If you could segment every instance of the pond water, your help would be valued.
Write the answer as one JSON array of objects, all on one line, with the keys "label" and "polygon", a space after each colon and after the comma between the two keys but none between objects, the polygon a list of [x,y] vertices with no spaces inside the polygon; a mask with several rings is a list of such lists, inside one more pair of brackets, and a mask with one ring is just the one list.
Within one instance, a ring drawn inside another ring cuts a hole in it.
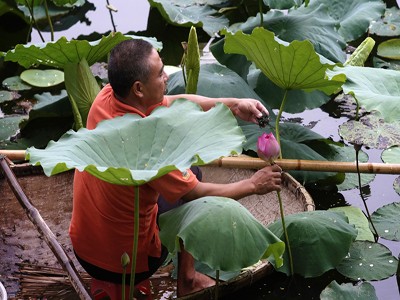
[{"label": "pond water", "polygon": [[[303,113],[294,115],[284,114],[284,118],[297,118],[302,124],[314,128],[312,129],[325,137],[330,137],[336,141],[342,140],[338,134],[338,126],[348,119],[346,115],[342,114],[338,108],[333,105],[334,109],[330,106],[322,109],[320,108],[307,111]],[[113,17],[117,30],[123,33],[130,31],[140,31],[146,29],[149,9],[149,3],[145,0],[126,1],[122,0],[114,0],[111,4],[117,8],[119,12],[113,13]],[[88,35],[95,31],[99,33],[103,33],[113,29],[112,21],[110,17],[110,13],[106,7],[106,1],[101,1],[101,3],[97,2],[95,10],[87,12],[86,16],[90,24],[83,22],[76,24],[66,31],[55,33],[55,41],[62,36],[69,38],[75,38],[82,34]],[[371,213],[383,205],[394,202],[399,201],[399,196],[393,189],[393,182],[398,175],[382,175],[377,176],[368,186],[363,187],[362,191],[363,195],[367,200],[368,206]],[[348,191],[340,192],[330,191],[324,194],[310,189],[310,192],[315,199],[328,199],[329,204],[336,203],[341,203],[341,205],[348,203],[364,210],[363,203],[358,189],[354,189]],[[379,299],[384,300],[399,299],[399,291],[395,276],[385,280],[376,282],[371,282],[374,286]],[[236,299],[243,299],[244,296],[248,299],[270,299],[271,296],[267,282],[262,282],[250,289],[239,292]],[[390,248],[395,257],[399,257],[400,247],[400,243],[393,242],[381,239],[380,242]],[[380,154],[380,150],[363,149],[369,156],[369,162],[381,162]],[[39,36],[36,31],[32,33],[32,42],[40,42]],[[46,40],[50,40],[50,33],[43,33]]]}]

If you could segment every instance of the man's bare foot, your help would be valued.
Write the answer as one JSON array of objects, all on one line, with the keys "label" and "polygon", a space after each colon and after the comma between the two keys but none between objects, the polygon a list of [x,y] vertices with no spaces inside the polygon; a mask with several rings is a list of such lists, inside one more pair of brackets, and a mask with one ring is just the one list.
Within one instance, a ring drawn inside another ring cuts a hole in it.
[{"label": "man's bare foot", "polygon": [[177,287],[177,296],[180,297],[184,296],[188,294],[196,292],[208,287],[215,285],[215,280],[201,273],[197,272],[196,271],[194,277],[192,280],[186,279],[188,280],[182,281],[178,280]]}]

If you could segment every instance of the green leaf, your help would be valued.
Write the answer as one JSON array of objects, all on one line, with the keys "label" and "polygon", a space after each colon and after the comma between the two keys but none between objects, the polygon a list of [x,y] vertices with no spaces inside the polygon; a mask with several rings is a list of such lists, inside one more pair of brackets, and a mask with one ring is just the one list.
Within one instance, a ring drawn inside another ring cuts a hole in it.
[{"label": "green leaf", "polygon": [[179,251],[179,239],[182,239],[185,248],[196,259],[204,263],[214,270],[236,271],[254,264],[261,259],[267,258],[272,254],[281,265],[281,257],[285,248],[284,243],[268,230],[243,206],[237,201],[222,197],[203,197],[160,215],[160,237],[163,243],[168,249],[171,254]]},{"label": "green leaf", "polygon": [[148,117],[142,118],[135,114],[131,114],[100,122],[94,131],[83,128],[76,132],[70,130],[57,142],[50,142],[44,151],[33,148],[27,149],[27,157],[32,164],[41,164],[45,172],[49,176],[74,168],[80,171],[86,170],[91,174],[103,180],[114,184],[127,185],[140,185],[164,175],[173,170],[178,169],[183,172],[193,164],[199,165],[207,163],[220,157],[241,152],[244,136],[230,110],[225,105],[219,104],[205,113],[198,105],[181,99],[174,101],[170,108],[159,107]]},{"label": "green leaf", "polygon": [[329,94],[336,90],[342,84],[334,80],[325,80],[325,72],[330,65],[321,63],[320,58],[315,52],[313,47],[309,41],[294,41],[288,45],[274,37],[273,33],[262,28],[255,28],[250,36],[240,31],[234,34],[226,33],[224,49],[226,53],[232,53],[243,54],[257,66],[270,80],[283,89],[302,89],[307,91],[311,91],[317,89]]},{"label": "green leaf", "polygon": [[367,37],[356,49],[345,62],[344,65],[360,66],[364,66],[365,61],[367,60],[375,44],[375,42],[371,37]]},{"label": "green leaf", "polygon": [[358,121],[351,120],[344,123],[339,126],[339,134],[346,140],[354,144],[361,145],[376,149],[385,149],[391,146],[399,145],[400,141],[400,119],[391,123],[387,123],[383,120],[381,115],[375,111],[374,113],[364,116]]},{"label": "green leaf", "polygon": [[65,65],[66,80],[65,84],[74,115],[75,123],[75,130],[86,126],[87,117],[91,106],[96,96],[100,91],[100,87],[92,73],[86,60],[84,57],[80,63],[69,63]]},{"label": "green leaf", "polygon": [[372,214],[371,218],[374,225],[380,237],[389,240],[396,241],[400,241],[400,221],[399,223],[400,215],[400,202],[394,202],[383,206],[379,208]]},{"label": "green leaf", "polygon": [[370,24],[369,33],[374,34],[380,36],[400,36],[400,10],[396,7],[391,7],[386,9],[382,18],[376,20]]},{"label": "green leaf", "polygon": [[392,59],[400,59],[400,53],[399,55],[400,45],[400,39],[392,39],[384,41],[378,45],[377,50],[377,55],[385,58]]},{"label": "green leaf", "polygon": [[398,261],[392,254],[388,248],[381,244],[365,241],[355,241],[351,246],[348,254],[337,267],[337,270],[343,275],[353,280],[382,280],[392,276],[396,273]]},{"label": "green leaf", "polygon": [[360,208],[352,206],[340,206],[342,207],[337,207],[331,208],[328,210],[335,212],[341,212],[345,214],[349,220],[349,224],[353,224],[356,228],[358,232],[356,240],[364,240],[374,242],[374,237],[369,227],[369,223],[368,220]]},{"label": "green leaf", "polygon": [[160,44],[155,41],[154,39],[136,36],[125,36],[118,32],[109,34],[107,37],[103,37],[99,40],[93,42],[89,42],[85,40],[74,40],[68,41],[65,37],[61,37],[58,41],[37,45],[17,45],[14,50],[9,50],[6,54],[4,60],[16,62],[26,68],[30,68],[31,66],[44,65],[55,68],[63,69],[67,63],[79,63],[84,58],[86,59],[89,65],[91,65],[100,60],[105,58],[112,48],[120,42],[127,39],[134,38],[138,38],[145,39],[152,43],[156,48],[160,48]]},{"label": "green leaf", "polygon": [[345,41],[349,42],[357,39],[367,32],[371,22],[380,19],[384,12],[386,5],[380,0],[354,0],[350,1],[334,0],[320,0],[311,2],[310,7],[319,6],[322,2],[328,9],[329,15],[340,24],[338,30],[339,34],[344,37]]},{"label": "green leaf", "polygon": [[18,131],[19,127],[19,123],[20,123],[22,119],[26,118],[26,116],[8,116],[10,117],[0,118],[0,142],[2,142],[7,139]]},{"label": "green leaf", "polygon": [[376,297],[375,289],[373,285],[367,282],[363,282],[358,285],[354,285],[351,283],[345,283],[339,284],[334,280],[321,292],[320,297],[321,300],[335,300],[339,299],[364,300],[378,300],[377,295]]},{"label": "green leaf", "polygon": [[220,30],[228,25],[229,21],[226,17],[217,14],[218,12],[209,5],[203,1],[195,0],[176,1],[160,0],[149,0],[150,6],[157,8],[165,20],[174,25],[178,26],[189,27],[193,26],[198,27],[202,27],[204,31],[212,37],[214,37]]},{"label": "green leaf", "polygon": [[0,103],[1,103],[17,99],[21,96],[18,93],[11,91],[0,90]]},{"label": "green leaf", "polygon": [[327,71],[328,76],[336,76],[343,73],[348,78],[342,87],[344,92],[352,95],[356,98],[360,105],[369,111],[376,110],[382,114],[386,122],[392,122],[400,119],[400,105],[398,105],[400,99],[400,95],[398,91],[398,86],[400,86],[400,72],[392,70],[378,69],[376,68],[350,66],[336,67],[332,70]]},{"label": "green leaf", "polygon": [[9,77],[3,80],[2,85],[8,89],[8,90],[17,91],[29,90],[32,89],[32,86],[25,83],[21,80],[20,76],[11,76],[13,77]]},{"label": "green leaf", "polygon": [[20,75],[21,79],[25,82],[33,86],[38,87],[51,87],[59,84],[63,82],[64,82],[64,72],[54,69],[41,70],[37,69],[31,69],[23,71]]},{"label": "green leaf", "polygon": [[[310,212],[303,212],[284,216],[293,257],[294,272],[306,278],[319,276],[337,266],[347,254],[351,244],[357,236],[357,232],[355,228],[347,222],[347,217],[340,213],[336,213],[328,211],[314,211]],[[281,219],[268,226],[269,229],[280,238],[284,239]],[[289,265],[285,263],[278,271],[290,274]],[[283,262],[288,262],[288,256],[286,251]]]}]

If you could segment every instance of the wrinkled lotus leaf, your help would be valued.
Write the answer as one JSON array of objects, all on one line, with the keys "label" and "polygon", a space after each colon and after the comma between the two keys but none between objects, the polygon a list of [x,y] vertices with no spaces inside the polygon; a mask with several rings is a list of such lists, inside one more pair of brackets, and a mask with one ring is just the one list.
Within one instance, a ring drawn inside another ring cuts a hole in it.
[{"label": "wrinkled lotus leaf", "polygon": [[19,98],[21,96],[18,93],[10,91],[0,90],[0,103],[9,101],[14,100]]},{"label": "wrinkled lotus leaf", "polygon": [[379,208],[372,214],[371,218],[374,225],[380,237],[384,238],[388,240],[396,241],[400,241],[400,202],[394,202],[383,206]]},{"label": "wrinkled lotus leaf", "polygon": [[[272,10],[263,15],[263,27],[275,33],[276,37],[283,41],[290,42],[296,40],[300,41],[309,40],[314,47],[315,51],[333,62],[344,62],[346,58],[343,48],[345,48],[346,43],[341,35],[337,31],[337,22],[328,16],[326,7],[322,5],[306,6],[302,5],[294,9],[288,11]],[[235,32],[239,30],[248,33],[252,31],[255,27],[260,27],[260,13],[253,17],[249,17],[247,21],[243,23],[235,23],[229,27],[229,31]]]},{"label": "wrinkled lotus leaf", "polygon": [[[357,236],[357,231],[353,225],[348,224],[345,214],[319,210],[321,211],[303,212],[289,215],[285,217],[285,220],[293,258],[294,272],[306,278],[319,276],[337,266],[347,254],[351,244]],[[284,235],[281,219],[267,226],[275,235],[284,240]],[[284,265],[276,270],[290,275],[290,271],[288,255],[286,250],[284,257]]]},{"label": "wrinkled lotus leaf", "polygon": [[377,55],[385,58],[392,59],[400,59],[400,39],[392,39],[384,41],[378,45],[377,50]]},{"label": "wrinkled lotus leaf", "polygon": [[397,258],[393,256],[389,249],[385,246],[379,243],[364,241],[355,241],[352,245],[347,256],[343,260],[336,268],[341,274],[353,280],[363,280],[367,281],[372,280],[382,280],[392,276],[396,273],[398,262]]},{"label": "wrinkled lotus leaf", "polygon": [[302,89],[308,91],[312,91],[317,89],[329,94],[337,90],[343,82],[343,75],[333,76],[329,81],[325,75],[325,71],[333,65],[321,63],[320,58],[309,41],[294,41],[289,44],[276,38],[273,33],[263,28],[258,27],[253,30],[251,36],[239,31],[234,34],[226,32],[224,51],[227,53],[243,54],[259,68],[270,80],[283,89],[287,90],[294,89]]},{"label": "wrinkled lotus leaf", "polygon": [[9,139],[9,137],[15,134],[19,129],[19,125],[20,121],[27,117],[25,116],[9,116],[11,117],[0,118],[0,141],[5,141],[3,140]]},{"label": "wrinkled lotus leaf", "polygon": [[397,87],[400,86],[400,72],[392,70],[381,69],[366,67],[347,66],[343,67],[336,67],[332,70],[327,70],[327,74],[329,77],[344,74],[347,78],[346,82],[342,86],[344,93],[351,94],[356,98],[360,105],[370,112],[376,110],[380,112],[386,122],[392,122],[400,120],[400,105],[398,105],[400,101],[400,95]]},{"label": "wrinkled lotus leaf", "polygon": [[160,215],[160,237],[163,243],[168,249],[170,253],[176,253],[179,249],[179,239],[182,239],[185,248],[196,259],[204,263],[214,270],[236,271],[254,264],[260,260],[273,255],[277,262],[278,266],[282,264],[281,257],[285,248],[284,243],[266,228],[243,206],[237,201],[222,197],[203,197]]},{"label": "wrinkled lotus leaf", "polygon": [[[178,1],[158,0],[149,0],[150,6],[157,8],[165,20],[172,24],[179,26],[189,27],[193,26],[202,27],[204,31],[212,37],[213,37],[224,27],[228,26],[229,20],[222,15],[217,15],[218,12],[209,5],[203,1],[195,0]],[[217,1],[219,4],[227,1]]]},{"label": "wrinkled lotus leaf", "polygon": [[21,80],[20,76],[11,76],[13,77],[6,78],[2,83],[3,87],[7,88],[8,90],[15,91],[19,91],[28,90],[32,89],[32,86],[25,83]]},{"label": "wrinkled lotus leaf", "polygon": [[358,285],[354,285],[351,283],[347,283],[339,284],[334,280],[321,292],[320,296],[320,300],[335,300],[340,299],[363,300],[378,300],[375,290],[374,286],[368,282],[363,282]]},{"label": "wrinkled lotus leaf", "polygon": [[371,22],[380,18],[384,12],[386,6],[381,0],[354,0],[350,1],[334,0],[321,0],[317,1],[312,1],[310,7],[317,6],[324,4],[328,10],[329,15],[339,23],[338,32],[348,42],[358,39],[367,32]]},{"label": "wrinkled lotus leaf", "polygon": [[[352,162],[356,161],[356,154],[353,146],[349,146],[337,147],[333,146],[335,149],[334,155],[326,157],[329,161],[343,161]],[[349,190],[354,188],[359,187],[358,173],[346,173],[344,181],[338,184],[337,185],[339,191]],[[362,186],[366,185],[372,181],[376,176],[375,174],[369,174],[363,173],[360,174],[361,180],[361,184]],[[364,151],[359,151],[358,158],[359,162],[368,162],[368,156]]]},{"label": "wrinkled lotus leaf", "polygon": [[118,32],[116,33],[111,33],[107,36],[93,42],[89,42],[85,40],[72,40],[70,41],[63,37],[56,41],[43,44],[33,45],[28,45],[18,44],[13,50],[9,50],[5,55],[4,60],[16,62],[27,69],[34,65],[44,65],[55,68],[63,69],[65,64],[70,63],[79,63],[84,58],[86,59],[89,65],[91,65],[105,58],[113,47],[122,41],[132,38],[137,38],[144,39],[151,43],[155,48],[160,49],[162,45],[153,38],[149,38],[129,35],[125,36]]},{"label": "wrinkled lotus leaf", "polygon": [[358,121],[351,120],[346,122],[339,126],[339,133],[342,138],[354,144],[361,145],[376,149],[385,149],[389,147],[400,143],[400,120],[395,122],[389,123],[385,122],[378,113],[375,112],[371,114],[363,117]]},{"label": "wrinkled lotus leaf", "polygon": [[358,232],[356,240],[365,240],[369,241],[374,242],[374,237],[369,227],[369,223],[368,220],[365,215],[360,208],[352,206],[340,206],[342,207],[337,207],[331,208],[328,210],[335,212],[341,212],[345,214],[348,218],[349,220],[349,224],[353,224],[356,228]]},{"label": "wrinkled lotus leaf", "polygon": [[57,85],[63,82],[64,82],[64,72],[59,70],[51,69],[46,70],[32,69],[31,69],[23,71],[20,75],[21,79],[29,84],[33,86],[40,87],[49,87]]},{"label": "wrinkled lotus leaf", "polygon": [[70,130],[57,142],[50,142],[44,150],[32,148],[27,149],[27,158],[33,164],[41,164],[47,176],[59,173],[74,168],[80,171],[86,170],[91,174],[103,180],[114,184],[127,185],[140,185],[157,178],[177,169],[183,172],[193,164],[205,164],[220,157],[237,153],[241,153],[244,136],[235,118],[227,106],[220,103],[205,113],[201,107],[189,101],[181,99],[174,101],[170,108],[159,107],[148,117],[142,118],[135,114],[131,114],[100,122],[94,130],[81,129],[77,132]]},{"label": "wrinkled lotus leaf", "polygon": [[400,10],[396,7],[392,7],[386,9],[383,17],[376,20],[370,24],[369,31],[370,34],[374,34],[380,36],[400,36]]}]

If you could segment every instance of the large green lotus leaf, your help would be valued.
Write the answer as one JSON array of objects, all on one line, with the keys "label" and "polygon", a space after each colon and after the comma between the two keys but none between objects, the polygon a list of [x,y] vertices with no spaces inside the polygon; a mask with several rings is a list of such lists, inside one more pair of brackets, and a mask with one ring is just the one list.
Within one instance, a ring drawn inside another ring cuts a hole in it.
[{"label": "large green lotus leaf", "polygon": [[114,184],[127,185],[139,185],[164,175],[173,170],[178,169],[183,172],[193,164],[204,164],[220,157],[241,152],[244,136],[229,108],[220,103],[207,112],[203,112],[199,106],[189,101],[181,99],[174,102],[170,108],[160,107],[149,116],[144,118],[131,114],[103,121],[93,131],[83,128],[76,132],[70,130],[57,142],[52,142],[43,150],[32,148],[27,149],[27,157],[32,164],[41,164],[45,173],[49,176],[74,168],[80,171],[86,170],[93,175],[103,180]]},{"label": "large green lotus leaf", "polygon": [[42,70],[36,69],[30,69],[23,71],[20,75],[21,79],[25,82],[33,86],[38,87],[51,87],[59,84],[63,82],[64,82],[64,72],[59,70],[53,69]]},{"label": "large green lotus leaf", "polygon": [[[396,145],[400,145],[400,117],[398,120],[391,123],[387,123],[384,121],[379,113],[374,112],[359,119],[359,121],[350,120],[344,123],[339,126],[339,134],[346,140],[354,144],[361,145],[376,149],[384,149]],[[399,95],[399,102],[400,100],[400,93]]]},{"label": "large green lotus leaf", "polygon": [[24,45],[20,44],[15,47],[15,49],[9,50],[6,54],[4,60],[16,62],[22,66],[28,68],[34,65],[44,65],[56,68],[63,69],[67,63],[79,63],[84,57],[90,66],[93,64],[104,58],[115,45],[126,39],[135,38],[145,39],[153,44],[157,49],[161,48],[161,45],[152,38],[148,38],[136,36],[125,36],[118,32],[109,34],[107,37],[103,37],[99,40],[93,42],[89,42],[85,40],[67,40],[64,36],[55,42],[49,42],[44,44],[32,45]]},{"label": "large green lotus leaf", "polygon": [[15,91],[19,91],[28,90],[32,89],[32,86],[25,83],[21,80],[20,76],[11,76],[13,77],[9,77],[3,80],[2,85],[8,89],[8,90]]},{"label": "large green lotus leaf", "polygon": [[334,280],[321,292],[320,296],[320,300],[335,300],[339,299],[364,300],[378,300],[376,295],[374,286],[368,282],[363,282],[358,285],[354,285],[351,283],[345,283],[339,284]]},{"label": "large green lotus leaf", "polygon": [[387,247],[379,243],[364,241],[355,241],[351,246],[349,252],[340,264],[336,268],[341,274],[353,280],[366,280],[364,281],[373,280],[382,280],[392,276],[396,273],[398,261]]},{"label": "large green lotus leaf", "polygon": [[385,58],[392,59],[400,59],[400,55],[399,51],[400,47],[400,39],[396,38],[397,39],[392,39],[384,41],[378,45],[377,50],[377,55]]},{"label": "large green lotus leaf", "polygon": [[226,53],[233,53],[246,55],[247,59],[253,61],[258,68],[272,81],[281,88],[286,90],[295,89],[302,89],[308,91],[312,91],[317,89],[329,94],[338,89],[341,85],[340,78],[339,82],[334,78],[328,81],[325,77],[325,71],[332,65],[320,63],[320,58],[315,52],[312,44],[308,41],[294,41],[288,45],[282,42],[278,42],[273,33],[262,28],[255,28],[250,36],[239,31],[234,34],[226,32],[225,43],[224,49]]},{"label": "large green lotus leaf", "polygon": [[374,34],[380,36],[400,36],[400,10],[396,7],[391,7],[386,9],[382,18],[376,20],[370,24],[369,31],[370,34]]},{"label": "large green lotus leaf", "polygon": [[[216,14],[219,13],[206,2],[213,2],[209,4],[216,4],[215,1],[184,0],[173,1],[165,0],[149,0],[150,6],[157,8],[165,20],[174,25],[188,27],[194,26],[197,27],[202,27],[204,31],[212,37],[214,37],[220,30],[228,25],[229,21],[226,17]],[[227,1],[217,1],[219,4]]]},{"label": "large green lotus leaf", "polygon": [[369,241],[374,242],[374,237],[369,227],[369,223],[368,220],[365,215],[360,208],[353,206],[342,206],[338,207],[331,208],[328,210],[335,212],[341,212],[345,214],[348,218],[349,219],[349,223],[354,225],[356,228],[358,232],[356,240],[365,240]]},{"label": "large green lotus leaf", "polygon": [[349,42],[357,39],[367,32],[371,22],[380,19],[385,10],[386,6],[381,0],[354,0],[350,1],[334,0],[320,0],[316,1],[312,1],[309,7],[318,6],[322,3],[328,8],[329,14],[332,18],[336,20],[340,25],[337,32],[344,38],[346,42]]},{"label": "large green lotus leaf", "polygon": [[[326,104],[330,99],[326,94],[320,91],[316,90],[311,92],[307,92],[302,90],[290,90],[287,94],[286,104],[283,109],[284,111],[292,114],[297,113],[303,112],[304,110],[317,108],[324,104]],[[261,98],[265,99],[271,107],[275,109],[279,109],[282,103],[284,96],[285,91],[276,85],[270,80],[259,70],[257,70],[259,74],[256,86],[255,91]],[[257,76],[254,71],[251,76]]]},{"label": "large green lotus leaf", "polygon": [[160,227],[160,237],[163,243],[168,249],[170,253],[176,253],[179,249],[179,238],[183,241],[184,247],[196,259],[204,263],[214,270],[236,271],[254,264],[261,259],[273,256],[279,267],[282,263],[281,258],[285,248],[284,243],[267,229],[243,206],[237,201],[222,197],[204,197],[185,204],[161,215],[159,219]]},{"label": "large green lotus leaf", "polygon": [[87,117],[91,106],[96,96],[100,91],[100,87],[92,73],[86,60],[84,58],[78,63],[67,63],[64,68],[66,76],[65,84],[71,104],[74,115],[75,123],[75,130],[86,126]]},{"label": "large green lotus leaf", "polygon": [[385,239],[395,241],[400,241],[400,202],[394,202],[383,206],[379,208],[372,214],[371,218],[373,223],[375,227],[378,232],[379,236]]},{"label": "large green lotus leaf", "polygon": [[347,66],[343,67],[336,67],[332,70],[327,71],[327,76],[336,76],[340,74],[346,74],[347,80],[342,87],[345,93],[353,95],[358,101],[360,105],[369,111],[376,110],[382,114],[386,122],[392,122],[400,119],[400,94],[398,88],[400,85],[400,72],[392,70],[379,69],[375,68],[351,66]]},{"label": "large green lotus leaf", "polygon": [[[273,32],[278,38],[287,42],[291,42],[295,40],[301,41],[308,40],[313,45],[316,52],[333,61],[338,62],[344,62],[346,58],[345,54],[343,50],[346,44],[342,37],[337,33],[335,21],[329,17],[327,9],[323,6],[311,8],[302,6],[287,12],[275,10],[270,11],[263,15],[263,27]],[[259,26],[261,22],[259,13],[257,16],[248,18],[247,22],[241,23],[237,23],[230,26],[229,30],[233,32],[240,30],[246,33],[250,33],[254,28]]]},{"label": "large green lotus leaf", "polygon": [[[348,224],[347,218],[345,214],[319,210],[320,211],[304,212],[284,216],[293,259],[294,272],[306,278],[319,276],[337,266],[347,254],[352,243],[357,235],[357,231],[353,225]],[[280,238],[284,240],[284,234],[281,220],[278,220],[267,227]],[[289,263],[285,263],[282,267],[276,270],[290,275]],[[284,262],[288,262],[288,255],[285,251],[284,258]]]}]

